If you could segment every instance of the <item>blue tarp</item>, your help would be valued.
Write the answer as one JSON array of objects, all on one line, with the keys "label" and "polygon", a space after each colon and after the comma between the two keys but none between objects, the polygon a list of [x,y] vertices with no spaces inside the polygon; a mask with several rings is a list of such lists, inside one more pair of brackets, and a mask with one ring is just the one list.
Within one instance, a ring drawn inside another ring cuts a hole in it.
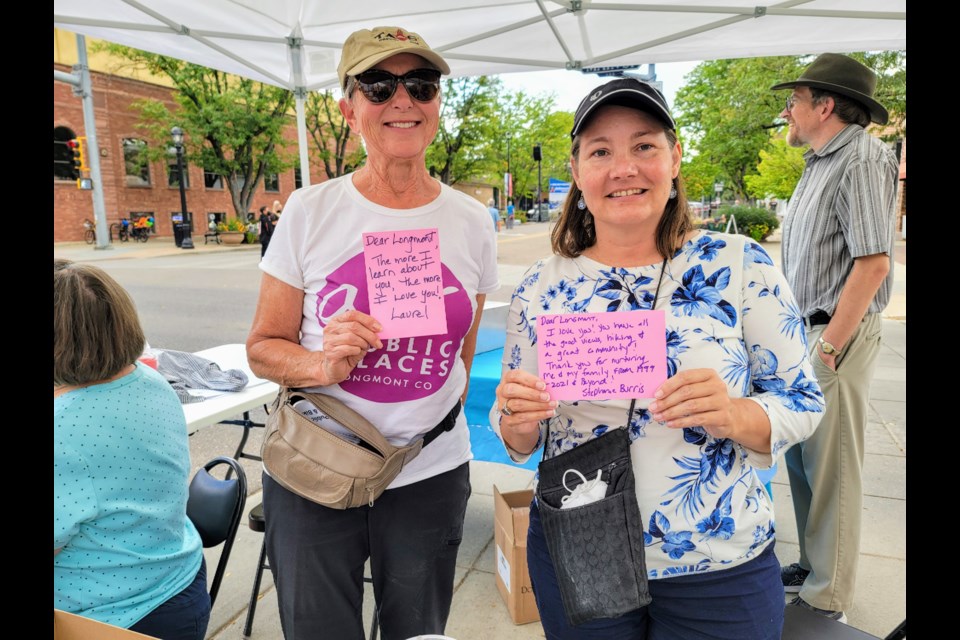
[{"label": "blue tarp", "polygon": [[470,386],[465,411],[470,433],[472,451],[475,459],[484,461],[497,462],[528,469],[535,470],[541,458],[541,452],[537,453],[523,465],[518,465],[511,460],[489,423],[489,411],[495,400],[495,389],[499,382],[503,349],[501,348],[477,354],[474,358],[470,378]]}]

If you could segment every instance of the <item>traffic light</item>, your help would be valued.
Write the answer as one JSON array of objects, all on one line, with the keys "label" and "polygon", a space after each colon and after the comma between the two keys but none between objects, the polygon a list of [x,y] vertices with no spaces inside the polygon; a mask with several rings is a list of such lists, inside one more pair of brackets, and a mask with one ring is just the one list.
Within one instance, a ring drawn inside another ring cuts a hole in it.
[{"label": "traffic light", "polygon": [[84,171],[85,171],[89,168],[86,166],[83,145],[85,138],[81,137],[67,141],[67,147],[72,151],[72,162],[78,177],[82,177]]},{"label": "traffic light", "polygon": [[542,160],[541,147],[540,143],[533,146],[533,160],[538,162]]}]

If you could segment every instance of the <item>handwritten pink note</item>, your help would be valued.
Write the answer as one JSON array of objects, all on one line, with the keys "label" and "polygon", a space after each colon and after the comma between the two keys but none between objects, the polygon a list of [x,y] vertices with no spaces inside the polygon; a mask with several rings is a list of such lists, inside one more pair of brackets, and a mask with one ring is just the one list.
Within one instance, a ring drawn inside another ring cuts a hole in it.
[{"label": "handwritten pink note", "polygon": [[444,302],[438,231],[436,228],[398,231],[363,233],[363,244],[370,310],[370,315],[377,319],[384,328],[379,334],[380,339],[411,337],[446,333],[447,327]]},{"label": "handwritten pink note", "polygon": [[655,389],[667,379],[665,321],[664,310],[643,311],[540,315],[537,326],[539,375],[547,385],[547,390],[553,400],[598,400],[632,398],[652,398]]}]

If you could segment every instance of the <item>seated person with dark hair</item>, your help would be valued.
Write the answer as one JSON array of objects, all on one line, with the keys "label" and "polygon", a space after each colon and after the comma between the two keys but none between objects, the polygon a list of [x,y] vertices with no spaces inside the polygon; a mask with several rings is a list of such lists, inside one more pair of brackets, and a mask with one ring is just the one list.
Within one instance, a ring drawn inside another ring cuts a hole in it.
[{"label": "seated person with dark hair", "polygon": [[190,460],[185,416],[175,392],[159,373],[137,361],[146,343],[132,298],[115,280],[95,266],[55,259],[54,272],[54,608],[166,640],[203,640],[209,620],[210,605],[200,536],[186,514]]}]

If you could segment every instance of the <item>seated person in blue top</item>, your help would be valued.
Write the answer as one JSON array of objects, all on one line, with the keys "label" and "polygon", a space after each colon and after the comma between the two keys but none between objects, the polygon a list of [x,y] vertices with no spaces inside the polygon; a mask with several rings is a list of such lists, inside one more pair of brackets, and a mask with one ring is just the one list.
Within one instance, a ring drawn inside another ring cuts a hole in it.
[{"label": "seated person in blue top", "polygon": [[[595,619],[576,626],[568,624],[536,500],[531,507],[526,555],[546,638],[719,639],[779,640],[785,603],[774,548],[774,508],[754,469],[769,468],[786,448],[811,436],[823,412],[822,394],[808,360],[802,321],[790,289],[766,252],[749,238],[693,228],[680,174],[681,150],[674,121],[663,97],[654,87],[634,79],[616,79],[590,92],[577,110],[571,135],[573,185],[551,239],[555,255],[533,264],[512,296],[502,374],[490,420],[513,460],[523,462],[542,446],[545,459],[557,456],[614,428],[627,427],[641,517],[651,603],[618,618]],[[667,379],[630,408],[630,400],[554,401],[537,368],[537,319],[540,314],[615,312],[655,309],[665,311]]]},{"label": "seated person in blue top", "polygon": [[190,462],[186,424],[178,397],[160,373],[137,361],[144,348],[145,338],[131,296],[102,269],[89,265],[56,259],[54,265],[54,608],[166,640],[203,640],[209,620],[210,606],[201,538],[186,514]]}]

